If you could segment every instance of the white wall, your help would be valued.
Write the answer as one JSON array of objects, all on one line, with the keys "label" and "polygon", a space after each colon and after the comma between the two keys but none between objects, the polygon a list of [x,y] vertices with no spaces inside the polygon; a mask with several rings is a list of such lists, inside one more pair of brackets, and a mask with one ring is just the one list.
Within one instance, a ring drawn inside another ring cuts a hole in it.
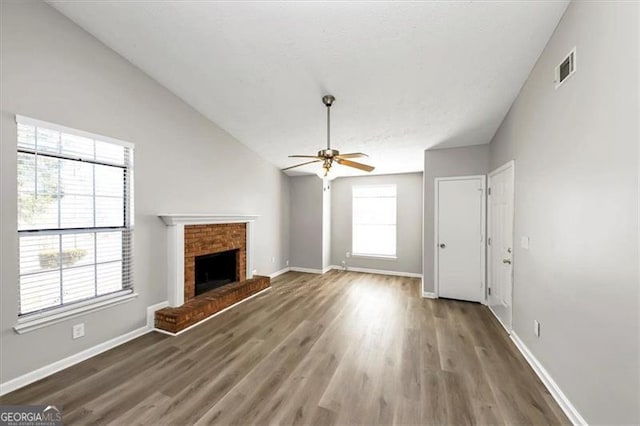
[{"label": "white wall", "polygon": [[[636,424],[640,423],[638,292],[638,147],[639,133],[638,4],[633,2],[572,2],[509,113],[490,145],[492,169],[514,158],[516,166],[514,285],[514,330],[548,371],[585,419],[592,424]],[[554,68],[575,45],[577,49],[577,72],[558,90],[553,89]],[[523,250],[517,243],[523,235],[530,237],[530,250]],[[535,318],[541,322],[541,337],[535,338],[532,325]]]},{"label": "white wall", "polygon": [[477,145],[468,147],[428,150],[424,151],[424,224],[423,228],[424,240],[424,258],[423,291],[428,292],[434,292],[434,226],[435,178],[440,177],[445,177],[475,175],[484,175],[488,172],[489,162],[489,145]]},{"label": "white wall", "polygon": [[[167,283],[166,227],[156,215],[161,212],[176,213],[191,212],[260,214],[255,229],[255,268],[264,275],[281,269],[289,255],[289,179],[161,86],[43,2],[1,2],[1,30],[0,164],[1,168],[0,271],[0,383],[145,325],[146,306],[165,300]],[[135,143],[135,290],[140,296],[133,301],[23,335],[16,335],[12,329],[17,319],[18,289],[18,250],[16,192],[16,113],[128,141]],[[76,340],[71,340],[71,324],[85,322],[86,337]]]},{"label": "white wall", "polygon": [[322,228],[322,269],[325,270],[331,265],[331,229],[332,225],[331,206],[332,197],[331,182],[326,179],[323,183],[323,205]]},{"label": "white wall", "polygon": [[291,259],[290,266],[307,269],[322,270],[323,264],[323,181],[313,174],[312,176],[299,176],[290,178],[291,184],[290,204],[291,208],[290,235]]},{"label": "white wall", "polygon": [[[336,178],[332,184],[332,231],[331,244],[332,264],[340,266],[342,261],[346,262],[347,266],[372,269],[422,274],[422,249],[421,245],[422,213],[422,173],[399,174]],[[352,252],[352,185],[377,185],[379,184],[397,184],[397,259],[392,260],[356,257],[346,258],[346,252]]]}]

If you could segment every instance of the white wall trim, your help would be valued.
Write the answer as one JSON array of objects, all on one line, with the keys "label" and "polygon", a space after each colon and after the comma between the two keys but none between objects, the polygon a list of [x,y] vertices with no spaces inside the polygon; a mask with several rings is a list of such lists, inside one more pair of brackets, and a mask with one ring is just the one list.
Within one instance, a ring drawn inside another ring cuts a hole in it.
[{"label": "white wall trim", "polygon": [[375,274],[396,276],[409,277],[422,278],[422,274],[409,272],[395,271],[374,269],[355,267],[348,266],[344,267],[336,265],[331,265],[330,269],[342,270],[354,272],[358,272]]},{"label": "white wall trim", "polygon": [[164,301],[147,307],[147,326],[150,330],[155,328],[155,312],[165,307],[169,306],[169,302],[168,301]]},{"label": "white wall trim", "polygon": [[562,391],[549,373],[537,359],[515,332],[512,332],[510,337],[516,346],[535,372],[569,419],[575,425],[586,425],[588,424],[568,398]]},{"label": "white wall trim", "polygon": [[278,271],[272,273],[267,276],[272,279],[277,277],[285,273],[290,271],[291,269],[290,267],[286,267]]},{"label": "white wall trim", "polygon": [[433,292],[428,292],[423,290],[422,295],[423,298],[436,299],[439,297]]},{"label": "white wall trim", "polygon": [[374,269],[355,267],[347,266],[345,267],[337,265],[330,265],[322,270],[316,269],[293,267],[288,268],[291,271],[318,274],[323,274],[331,270],[339,270],[355,272],[367,273],[385,275],[396,276],[409,277],[422,278],[422,274],[409,272],[395,271]]},{"label": "white wall trim", "polygon": [[445,181],[468,180],[479,179],[481,182],[481,236],[480,240],[481,254],[481,260],[480,279],[481,283],[480,296],[480,302],[486,304],[486,247],[486,236],[487,232],[486,225],[486,199],[487,177],[484,175],[471,175],[467,176],[438,177],[434,178],[434,265],[434,295],[439,298],[439,202],[439,183]]},{"label": "white wall trim", "polygon": [[0,395],[4,395],[8,393],[28,385],[74,365],[97,355],[118,346],[152,331],[147,325],[120,336],[114,338],[55,362],[0,384]]},{"label": "white wall trim", "polygon": [[318,269],[305,268],[297,267],[289,267],[290,271],[307,273],[318,274],[322,274],[323,272],[322,270]]},{"label": "white wall trim", "polygon": [[156,328],[153,328],[153,332],[154,331],[172,336],[177,336],[186,332],[194,328],[227,311],[237,306],[242,303],[251,299],[271,289],[271,287],[268,287],[246,298],[239,301],[232,305],[227,307],[204,319],[176,333],[174,333],[164,330]]}]

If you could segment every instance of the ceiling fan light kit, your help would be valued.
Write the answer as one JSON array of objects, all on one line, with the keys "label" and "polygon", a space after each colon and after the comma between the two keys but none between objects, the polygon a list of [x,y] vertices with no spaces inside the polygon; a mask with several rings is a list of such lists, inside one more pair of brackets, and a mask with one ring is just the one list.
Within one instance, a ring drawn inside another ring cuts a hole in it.
[{"label": "ceiling fan light kit", "polygon": [[337,176],[337,172],[336,174],[335,169],[329,168],[327,169],[323,167],[324,168],[320,169],[317,173],[317,176],[322,179],[332,180],[336,178]]},{"label": "ceiling fan light kit", "polygon": [[356,153],[340,154],[338,150],[331,149],[330,140],[330,109],[336,98],[331,95],[326,95],[321,99],[327,110],[327,148],[318,151],[317,155],[290,155],[289,158],[307,158],[313,160],[282,169],[284,171],[313,163],[322,162],[322,169],[316,174],[323,179],[333,179],[337,176],[335,171],[332,167],[334,161],[340,165],[354,168],[368,172],[373,171],[375,167],[353,161],[348,160],[348,158],[353,158],[366,157],[367,155],[363,153]]}]

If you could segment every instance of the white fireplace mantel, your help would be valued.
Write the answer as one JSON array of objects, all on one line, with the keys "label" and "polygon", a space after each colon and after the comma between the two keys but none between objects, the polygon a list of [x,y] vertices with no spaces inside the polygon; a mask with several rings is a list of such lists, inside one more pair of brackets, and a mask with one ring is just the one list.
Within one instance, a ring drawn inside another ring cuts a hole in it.
[{"label": "white fireplace mantel", "polygon": [[168,289],[167,296],[170,307],[177,307],[184,304],[184,226],[189,225],[219,224],[230,223],[246,223],[246,279],[253,278],[253,272],[252,262],[253,258],[252,245],[253,223],[259,216],[253,215],[209,214],[160,214],[158,215],[169,228],[168,237]]},{"label": "white fireplace mantel", "polygon": [[159,217],[163,220],[166,225],[171,226],[180,224],[185,225],[211,224],[222,223],[242,223],[255,221],[260,216],[256,215],[245,215],[211,214],[160,214]]}]

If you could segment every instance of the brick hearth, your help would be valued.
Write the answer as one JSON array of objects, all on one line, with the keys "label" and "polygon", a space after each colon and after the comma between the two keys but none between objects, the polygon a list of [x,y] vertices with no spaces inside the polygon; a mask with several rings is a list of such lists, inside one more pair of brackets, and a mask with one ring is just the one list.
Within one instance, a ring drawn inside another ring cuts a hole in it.
[{"label": "brick hearth", "polygon": [[252,279],[231,283],[192,298],[184,303],[182,306],[173,308],[169,307],[156,311],[155,316],[155,324],[156,328],[176,333],[264,289],[270,287],[270,278],[262,276],[255,276]]}]

